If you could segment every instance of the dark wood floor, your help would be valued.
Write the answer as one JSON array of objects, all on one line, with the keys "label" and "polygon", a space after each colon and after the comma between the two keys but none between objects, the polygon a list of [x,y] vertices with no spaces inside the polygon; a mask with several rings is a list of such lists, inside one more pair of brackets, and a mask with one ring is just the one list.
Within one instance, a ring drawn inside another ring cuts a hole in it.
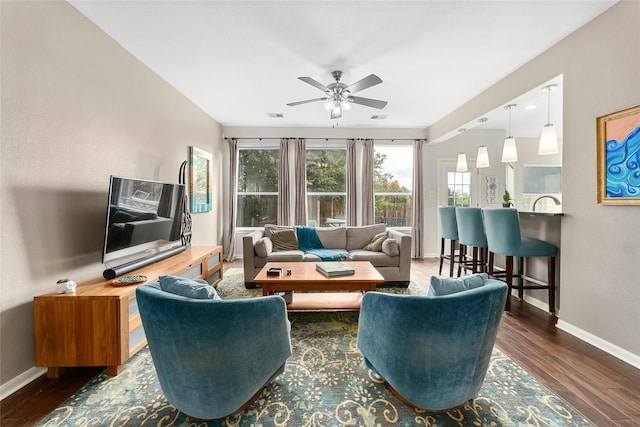
[{"label": "dark wood floor", "polygon": [[[640,426],[640,370],[629,365],[554,327],[556,319],[545,312],[513,298],[511,312],[503,317],[497,341],[497,346],[532,375],[598,426]],[[45,375],[0,402],[0,424],[5,427],[24,427],[33,425],[83,386],[91,377],[100,372],[101,368],[70,368],[58,379],[47,379]],[[437,259],[413,260],[411,277],[415,282],[427,287],[430,276],[437,273]],[[240,261],[226,263],[224,268],[241,267]]]}]

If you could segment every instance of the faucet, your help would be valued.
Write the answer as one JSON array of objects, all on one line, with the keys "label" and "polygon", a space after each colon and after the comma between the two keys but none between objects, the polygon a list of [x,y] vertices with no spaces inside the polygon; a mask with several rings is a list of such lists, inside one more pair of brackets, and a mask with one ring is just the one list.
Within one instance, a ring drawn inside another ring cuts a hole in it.
[{"label": "faucet", "polygon": [[553,200],[556,206],[560,205],[561,203],[559,199],[553,196],[549,195],[545,195],[538,197],[533,204],[532,211],[535,212],[536,205],[538,201],[544,198],[549,198]]}]

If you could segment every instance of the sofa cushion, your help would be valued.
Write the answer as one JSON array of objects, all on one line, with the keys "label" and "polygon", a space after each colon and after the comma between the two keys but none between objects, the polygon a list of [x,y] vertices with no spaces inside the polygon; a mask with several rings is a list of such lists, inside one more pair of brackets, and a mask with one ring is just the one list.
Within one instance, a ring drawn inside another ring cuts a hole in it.
[{"label": "sofa cushion", "polygon": [[370,242],[375,235],[386,231],[386,224],[373,224],[375,225],[361,226],[346,227],[347,240],[346,245],[347,250],[351,251],[353,249],[361,249]]},{"label": "sofa cushion", "polygon": [[215,289],[203,280],[194,280],[180,276],[168,275],[159,276],[160,288],[166,292],[194,299],[206,299],[221,300]]},{"label": "sofa cushion", "polygon": [[291,251],[283,251],[271,252],[266,258],[262,258],[257,255],[253,257],[253,264],[255,271],[254,277],[260,269],[270,262],[300,262],[304,261],[305,254],[299,250],[295,250]]},{"label": "sofa cushion", "polygon": [[273,248],[271,239],[268,237],[264,237],[258,240],[257,240],[254,246],[256,254],[260,257],[263,258],[267,257],[271,253]]},{"label": "sofa cushion", "polygon": [[472,289],[483,286],[486,282],[488,277],[487,273],[478,273],[456,278],[442,277],[432,276],[430,280],[430,287],[427,295],[435,296],[439,296],[452,294]]},{"label": "sofa cushion", "polygon": [[264,229],[264,236],[269,237],[271,237],[271,235],[274,231],[287,230],[295,230],[293,226],[287,226],[272,224],[265,224]]},{"label": "sofa cushion", "polygon": [[346,248],[347,236],[346,227],[319,227],[315,229],[322,244],[324,248],[328,249],[332,249],[343,250]]},{"label": "sofa cushion", "polygon": [[270,238],[272,243],[272,248],[274,252],[279,251],[283,251],[296,250],[299,248],[296,233],[294,229],[285,229],[281,230],[272,230]]},{"label": "sofa cushion", "polygon": [[388,234],[387,231],[385,231],[375,235],[368,244],[367,244],[362,248],[368,251],[380,252],[382,249],[382,245]]},{"label": "sofa cushion", "polygon": [[355,249],[348,252],[350,253],[352,261],[369,261],[375,267],[399,267],[400,257],[391,257],[387,255],[382,252],[377,252],[369,251],[362,249]]},{"label": "sofa cushion", "polygon": [[396,239],[388,238],[383,242],[382,247],[381,251],[385,254],[394,257],[394,256],[398,256],[400,252],[398,243]]}]

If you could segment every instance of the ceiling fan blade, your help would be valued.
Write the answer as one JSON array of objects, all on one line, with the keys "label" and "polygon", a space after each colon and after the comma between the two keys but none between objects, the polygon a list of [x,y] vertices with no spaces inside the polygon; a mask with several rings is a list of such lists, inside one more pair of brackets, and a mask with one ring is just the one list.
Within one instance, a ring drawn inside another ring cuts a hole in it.
[{"label": "ceiling fan blade", "polygon": [[309,103],[326,100],[329,99],[326,97],[321,97],[323,98],[318,98],[300,101],[296,102],[289,103],[286,105],[291,106],[295,106]]},{"label": "ceiling fan blade", "polygon": [[389,102],[369,98],[365,98],[353,96],[349,96],[349,101],[353,103],[363,105],[374,108],[380,109],[384,108],[387,104]]},{"label": "ceiling fan blade", "polygon": [[309,77],[298,77],[298,79],[311,85],[316,87],[326,93],[329,89],[324,85],[313,79]]},{"label": "ceiling fan blade", "polygon": [[382,81],[377,75],[371,74],[364,78],[359,81],[354,83],[346,88],[352,93],[354,93],[373,86],[382,83]]}]

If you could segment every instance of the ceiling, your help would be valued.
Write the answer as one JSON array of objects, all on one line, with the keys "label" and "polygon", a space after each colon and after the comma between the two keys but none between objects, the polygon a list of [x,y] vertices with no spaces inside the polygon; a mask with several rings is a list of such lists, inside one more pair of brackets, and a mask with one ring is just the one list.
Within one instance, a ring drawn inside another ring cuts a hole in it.
[{"label": "ceiling", "polygon": [[[426,128],[491,86],[612,6],[614,0],[561,1],[260,1],[91,1],[70,0],[71,4],[146,65],[224,126],[366,127],[371,128]],[[296,78],[307,75],[325,85],[332,82],[331,73],[334,69],[343,71],[342,83],[351,84],[373,73],[382,79],[383,83],[358,92],[358,96],[389,101],[383,110],[356,105],[339,120],[330,120],[321,102],[289,107],[286,103],[324,96],[320,90]],[[512,113],[512,134],[519,136],[535,136],[547,121],[547,95],[538,88],[534,88]],[[507,128],[508,114],[503,108],[488,114],[487,128]],[[561,123],[561,94],[561,90],[552,92],[552,122]],[[539,105],[517,128],[518,108],[525,103]],[[371,115],[385,115],[383,120],[372,120]],[[269,117],[279,113],[284,117]]]}]

